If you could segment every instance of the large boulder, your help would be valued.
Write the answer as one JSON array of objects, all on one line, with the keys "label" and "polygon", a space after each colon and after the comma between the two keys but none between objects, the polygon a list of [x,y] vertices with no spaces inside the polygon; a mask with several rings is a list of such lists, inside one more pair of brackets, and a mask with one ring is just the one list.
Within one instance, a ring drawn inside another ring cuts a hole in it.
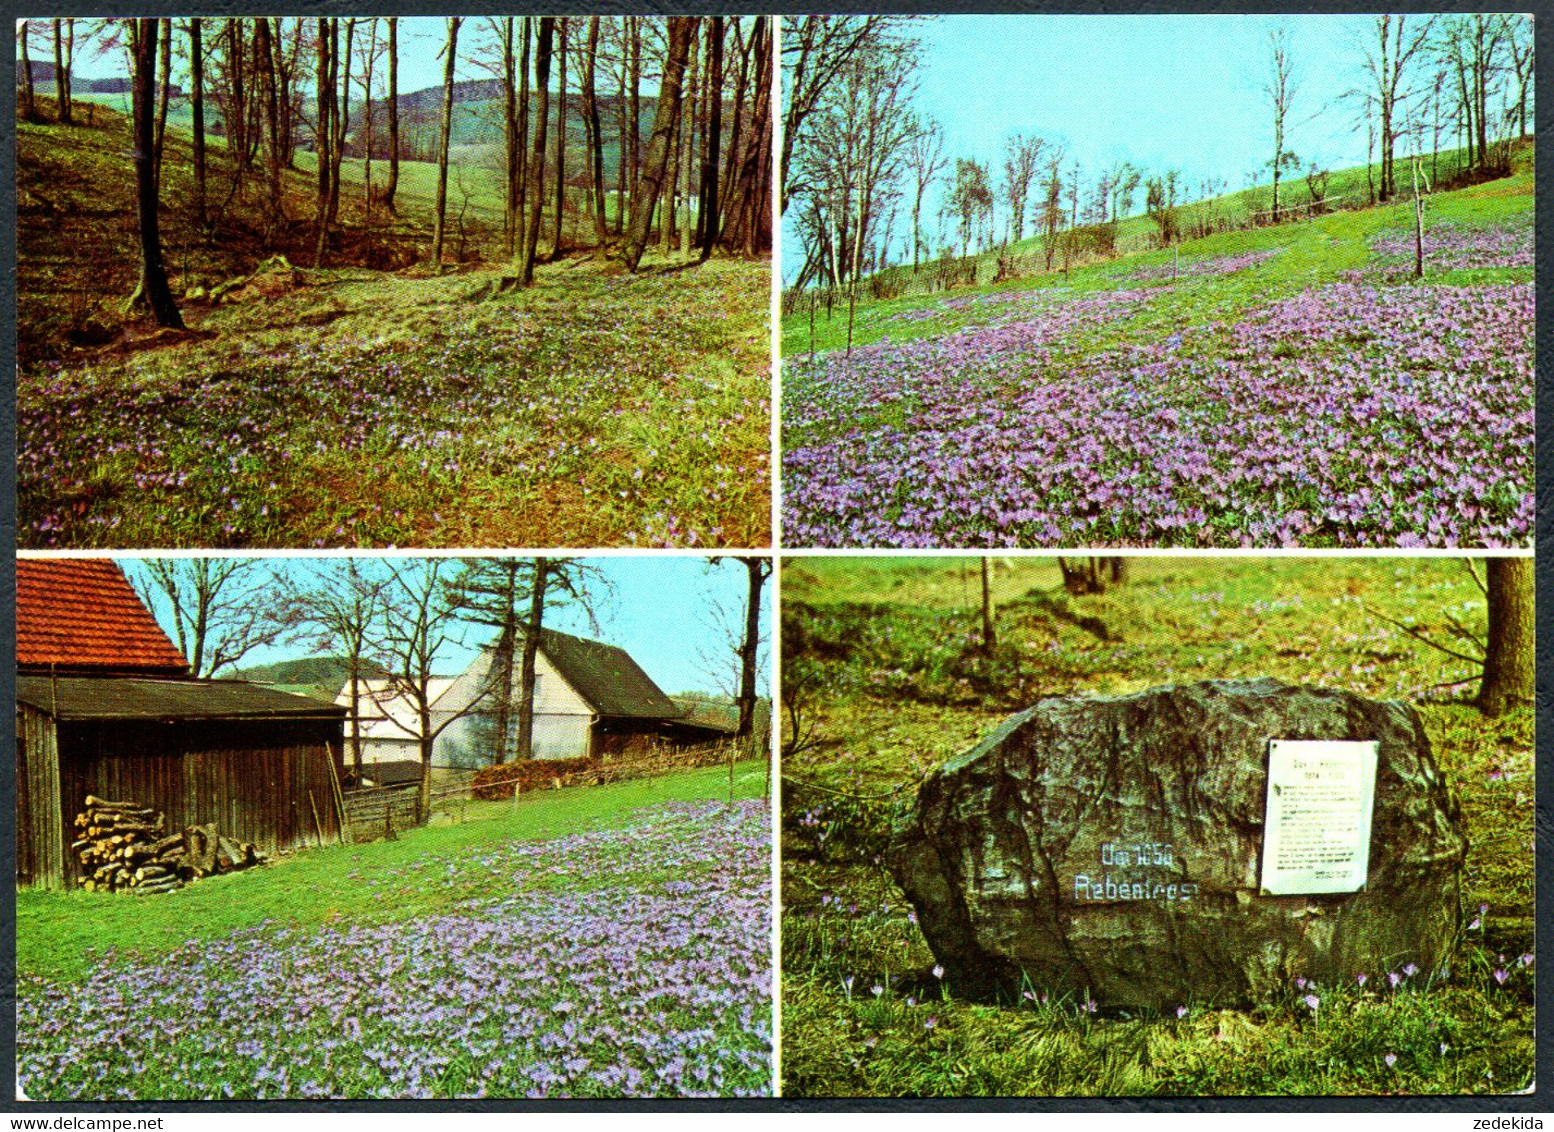
[{"label": "large boulder", "polygon": [[[1188,1002],[1238,1005],[1288,992],[1297,976],[1330,986],[1417,966],[1419,978],[1446,970],[1460,935],[1460,876],[1466,848],[1457,806],[1434,764],[1425,730],[1412,706],[1264,679],[1204,682],[1109,699],[1049,698],[1007,721],[977,747],[939,767],[895,816],[889,863],[953,989],[1017,987],[1023,978],[1046,992],[1091,998],[1103,1006],[1169,1009]],[[1378,746],[1367,880],[1359,891],[1319,895],[1264,895],[1261,870],[1270,740],[1374,740]]]}]

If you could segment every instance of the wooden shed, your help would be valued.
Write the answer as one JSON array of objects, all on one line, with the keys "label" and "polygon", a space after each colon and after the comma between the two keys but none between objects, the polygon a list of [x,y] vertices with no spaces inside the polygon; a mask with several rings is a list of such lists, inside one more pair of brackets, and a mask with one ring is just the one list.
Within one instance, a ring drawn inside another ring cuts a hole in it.
[{"label": "wooden shed", "polygon": [[345,711],[330,704],[237,681],[196,679],[111,560],[20,560],[17,565],[17,883],[56,887],[75,884],[79,865],[68,850],[74,817],[88,794],[140,803],[163,812],[168,830],[215,823],[222,835],[252,843],[269,854],[340,837],[338,773]]}]

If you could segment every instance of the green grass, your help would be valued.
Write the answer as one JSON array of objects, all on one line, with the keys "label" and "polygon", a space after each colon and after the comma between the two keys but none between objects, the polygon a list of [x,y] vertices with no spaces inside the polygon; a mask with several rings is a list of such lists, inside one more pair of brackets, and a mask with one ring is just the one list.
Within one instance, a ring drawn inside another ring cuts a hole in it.
[{"label": "green grass", "polygon": [[[933,294],[909,293],[876,302],[860,293],[853,317],[853,346],[943,336],[975,321],[978,312],[947,310],[921,320],[896,319],[901,314],[938,308],[940,300],[1056,287],[1071,295],[1149,285],[1156,293],[1144,315],[1111,323],[1086,339],[1060,344],[1063,350],[1090,352],[1146,340],[1162,327],[1205,326],[1235,318],[1254,307],[1339,278],[1339,272],[1362,267],[1370,256],[1369,241],[1383,232],[1412,230],[1413,204],[1405,200],[1370,208],[1334,212],[1311,220],[1182,240],[1174,249],[1133,250],[1115,259],[1087,263],[1068,271],[1039,272],[997,284],[988,282]],[[1534,199],[1531,146],[1514,148],[1512,176],[1428,197],[1427,223],[1449,222],[1487,225],[1532,212]],[[848,339],[848,309],[842,294],[828,316],[823,300],[819,303],[812,341],[807,303],[782,319],[782,349],[785,357],[844,348]],[[1280,253],[1259,265],[1224,275],[1142,284],[1118,277],[1172,262],[1276,249]],[[1142,248],[1155,227],[1142,216],[1122,221],[1119,248]],[[1530,280],[1531,269],[1511,268],[1476,273],[1472,282],[1481,284]],[[1334,185],[1356,178],[1363,195],[1364,168],[1334,174]],[[1012,246],[1014,254],[1035,255],[1041,250],[1038,238]],[[978,277],[991,279],[998,252],[978,257],[988,265]],[[1451,285],[1465,281],[1441,273],[1426,281]],[[1234,194],[1225,200],[1231,213],[1244,208]],[[888,270],[910,276],[911,267]]]},{"label": "green grass", "polygon": [[[73,983],[89,975],[110,948],[116,956],[150,958],[192,941],[216,940],[267,921],[300,929],[329,924],[379,924],[399,922],[443,911],[471,900],[511,893],[511,878],[460,866],[452,883],[432,885],[411,866],[431,856],[459,862],[493,846],[622,828],[642,816],[641,811],[667,803],[728,799],[730,773],[722,767],[606,785],[534,793],[522,796],[517,804],[475,802],[435,815],[432,823],[392,841],[326,846],[279,858],[263,868],[207,878],[165,896],[139,899],[125,894],[23,890],[17,892],[17,974]],[[735,766],[734,798],[758,798],[764,793],[767,767],[757,761]],[[590,884],[620,883],[619,873],[606,877],[575,876],[566,879],[569,891],[586,891]]]},{"label": "green grass", "polygon": [[[1068,596],[1053,559],[992,559],[998,645],[990,661],[980,655],[980,576],[975,559],[789,557],[784,564],[784,683],[800,686],[807,747],[783,758],[783,1014],[785,1095],[1243,1095],[1494,1092],[1521,1089],[1532,1080],[1532,971],[1517,960],[1534,949],[1532,709],[1486,720],[1467,700],[1475,688],[1468,666],[1424,647],[1384,619],[1403,620],[1445,642],[1452,618],[1483,634],[1484,598],[1461,562],[1446,559],[1130,558],[1128,582],[1098,595]],[[892,807],[927,771],[971,746],[1011,713],[1046,695],[1123,694],[1172,682],[1266,676],[1414,703],[1461,806],[1470,846],[1464,877],[1465,924],[1490,909],[1468,938],[1450,982],[1392,989],[1378,972],[1365,987],[1322,987],[1320,1017],[1292,989],[1286,999],[1246,1011],[1190,1002],[1183,1017],[1085,1011],[1082,1003],[1024,998],[999,1002],[962,1000],[932,976],[933,958],[882,864]]]}]

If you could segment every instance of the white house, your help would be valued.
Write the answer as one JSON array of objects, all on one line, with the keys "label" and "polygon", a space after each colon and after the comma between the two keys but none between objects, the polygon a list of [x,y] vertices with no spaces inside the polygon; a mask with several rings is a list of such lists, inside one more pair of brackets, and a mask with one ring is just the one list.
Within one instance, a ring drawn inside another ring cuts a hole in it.
[{"label": "white house", "polygon": [[[687,716],[686,711],[669,698],[623,648],[544,628],[536,658],[532,751],[535,758],[557,759],[582,757],[616,750],[639,735],[671,742],[705,742],[727,730]],[[487,646],[461,675],[432,682],[433,767],[471,769],[491,764],[500,685],[496,649]],[[364,764],[419,759],[419,723],[412,699],[385,680],[364,680],[360,707]],[[512,666],[509,726],[515,727],[521,684],[521,660],[516,648]],[[346,759],[350,760],[352,724],[347,722]],[[349,706],[348,686],[335,702]]]}]

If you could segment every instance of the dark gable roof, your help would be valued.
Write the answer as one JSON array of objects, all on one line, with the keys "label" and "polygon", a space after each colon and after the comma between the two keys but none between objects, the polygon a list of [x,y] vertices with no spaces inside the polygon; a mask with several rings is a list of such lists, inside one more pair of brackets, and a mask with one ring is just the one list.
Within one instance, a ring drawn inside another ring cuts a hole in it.
[{"label": "dark gable roof", "polygon": [[188,664],[139,598],[118,565],[108,559],[18,559],[16,565],[17,665],[21,671],[99,672],[136,673],[153,676],[182,676],[188,674]]},{"label": "dark gable roof", "polygon": [[305,697],[292,695],[240,681],[151,679],[134,677],[81,677],[17,676],[16,700],[61,720],[219,720],[296,718],[343,719],[348,709]]},{"label": "dark gable roof", "polygon": [[[422,776],[422,764],[417,760],[394,760],[392,761],[365,763],[362,768],[362,776],[364,780],[369,780],[381,787],[398,786],[409,784],[419,784]],[[354,768],[347,768],[354,774]]]},{"label": "dark gable roof", "polygon": [[572,636],[550,629],[541,629],[541,647],[550,662],[600,716],[622,718],[675,719],[683,713],[623,649],[600,642]]}]

